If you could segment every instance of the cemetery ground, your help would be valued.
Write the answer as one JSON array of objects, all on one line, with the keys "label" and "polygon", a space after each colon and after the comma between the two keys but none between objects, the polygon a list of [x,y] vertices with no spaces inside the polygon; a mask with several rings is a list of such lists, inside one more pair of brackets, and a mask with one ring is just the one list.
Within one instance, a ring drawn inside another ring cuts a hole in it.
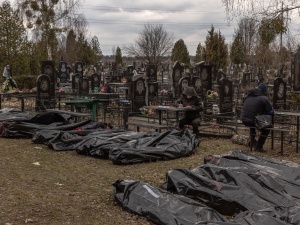
[{"label": "cemetery ground", "polygon": [[[84,224],[91,225],[128,224],[132,225],[139,224],[153,224],[142,217],[126,212],[114,199],[114,190],[112,184],[119,179],[141,180],[157,187],[161,186],[165,179],[165,175],[168,170],[179,168],[186,168],[191,169],[203,163],[204,157],[210,154],[222,154],[232,150],[250,150],[246,146],[235,144],[229,139],[202,138],[200,145],[193,155],[175,160],[127,165],[114,165],[111,161],[77,154],[75,151],[68,151],[56,152],[44,145],[33,144],[30,139],[7,139],[1,138],[0,165],[1,176],[0,185],[0,224],[10,225],[31,224],[48,225],[65,224],[80,225]],[[285,144],[284,156],[279,156],[279,147],[276,143],[276,150],[270,150],[269,140],[266,144],[267,153],[252,153],[268,157],[289,160],[300,164],[300,153],[294,153],[295,144],[289,145]]]}]

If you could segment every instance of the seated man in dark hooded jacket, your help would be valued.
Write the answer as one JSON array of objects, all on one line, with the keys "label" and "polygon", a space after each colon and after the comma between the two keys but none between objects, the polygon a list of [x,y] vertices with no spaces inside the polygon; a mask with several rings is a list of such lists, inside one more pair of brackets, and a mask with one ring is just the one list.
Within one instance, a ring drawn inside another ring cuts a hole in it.
[{"label": "seated man in dark hooded jacket", "polygon": [[193,129],[193,133],[197,136],[199,136],[199,130],[198,126],[199,126],[201,121],[200,112],[203,109],[202,104],[203,106],[201,99],[197,94],[194,88],[192,87],[186,87],[179,99],[177,101],[179,109],[180,107],[191,108],[196,109],[194,110],[186,111],[185,114],[184,118],[180,119],[179,124],[179,128],[182,129],[184,128],[184,125],[192,125]]},{"label": "seated man in dark hooded jacket", "polygon": [[270,131],[266,129],[262,129],[260,135],[258,139],[258,141],[257,142],[255,138],[256,134],[255,121],[255,116],[263,114],[273,115],[274,111],[270,102],[267,96],[266,97],[267,92],[267,88],[262,82],[259,86],[254,89],[249,91],[244,98],[244,101],[241,113],[241,119],[243,124],[250,127],[250,131],[251,143],[253,147],[254,145],[254,150],[257,151],[263,152],[263,146],[265,142]]}]

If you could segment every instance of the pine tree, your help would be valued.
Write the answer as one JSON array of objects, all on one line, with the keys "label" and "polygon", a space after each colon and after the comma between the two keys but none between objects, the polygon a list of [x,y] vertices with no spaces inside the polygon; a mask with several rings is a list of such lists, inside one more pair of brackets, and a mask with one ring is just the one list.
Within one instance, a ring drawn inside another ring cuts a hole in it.
[{"label": "pine tree", "polygon": [[117,65],[121,65],[122,63],[122,53],[120,48],[118,47],[117,47],[115,55],[115,62]]},{"label": "pine tree", "polygon": [[200,44],[202,43],[199,43],[196,50],[196,53],[194,61],[196,63],[202,61],[204,61],[205,60],[204,49],[202,45]]},{"label": "pine tree", "polygon": [[13,70],[13,74],[17,75],[31,72],[30,71],[29,62],[30,58],[26,51],[27,38],[26,31],[23,24],[22,20],[18,17],[18,11],[12,8],[9,1],[4,1],[0,7],[0,64],[2,69],[6,64],[10,64]]},{"label": "pine tree", "polygon": [[244,43],[240,34],[239,32],[234,39],[234,40],[231,47],[230,56],[231,62],[235,64],[241,64],[245,62],[246,60],[246,55]]},{"label": "pine tree", "polygon": [[190,64],[190,60],[189,53],[187,49],[187,47],[182,39],[181,39],[176,42],[175,43],[173,48],[172,51],[171,59],[173,62],[178,61],[181,63],[188,64],[188,65]]},{"label": "pine tree", "polygon": [[215,32],[213,25],[211,28],[212,29],[208,31],[208,34],[205,41],[205,50],[206,58],[210,63],[215,65],[217,69],[223,69],[227,68],[228,60],[227,61],[228,54],[228,50],[226,42],[225,44],[225,40],[224,36],[222,36],[220,30],[219,32]]}]

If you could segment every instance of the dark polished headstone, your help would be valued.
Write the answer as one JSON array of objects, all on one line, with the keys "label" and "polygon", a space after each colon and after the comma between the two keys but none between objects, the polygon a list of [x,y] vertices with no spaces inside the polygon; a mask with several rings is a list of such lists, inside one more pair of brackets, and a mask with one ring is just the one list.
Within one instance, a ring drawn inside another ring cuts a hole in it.
[{"label": "dark polished headstone", "polygon": [[280,77],[279,77],[274,80],[273,93],[273,108],[276,109],[285,110],[286,108],[286,96],[287,86],[285,81]]},{"label": "dark polished headstone", "polygon": [[73,75],[72,76],[72,87],[73,93],[79,93],[79,90],[80,82],[79,82],[81,77],[83,77],[78,73]]},{"label": "dark polished headstone", "polygon": [[157,100],[158,98],[158,82],[149,83],[148,81],[148,95],[149,101]]},{"label": "dark polished headstone", "polygon": [[300,53],[297,53],[294,55],[293,70],[292,72],[294,76],[293,79],[293,85],[294,91],[300,91]]},{"label": "dark polished headstone", "polygon": [[55,104],[55,95],[52,95],[51,88],[51,79],[48,75],[44,74],[42,74],[38,76],[37,81],[37,90],[36,105],[35,107],[36,111],[44,110],[50,108],[54,108]]},{"label": "dark polished headstone", "polygon": [[205,94],[206,94],[208,90],[212,90],[212,76],[213,70],[212,72],[213,67],[212,65],[202,64],[200,67],[200,78],[202,82],[203,92]]},{"label": "dark polished headstone", "polygon": [[146,74],[147,79],[148,77],[148,82],[157,82],[157,69],[155,65],[150,65],[147,67]]},{"label": "dark polished headstone", "polygon": [[132,108],[133,106],[132,111],[135,112],[139,112],[141,107],[145,106],[147,105],[146,98],[146,88],[145,83],[143,78],[139,78],[135,80],[132,83],[133,90],[132,95],[132,103],[133,101]]},{"label": "dark polished headstone", "polygon": [[191,86],[192,86],[196,89],[195,90],[199,96],[204,96],[205,94],[203,93],[203,89],[202,82],[200,78],[201,77],[195,76],[194,75],[192,79]]},{"label": "dark polished headstone", "polygon": [[226,78],[224,78],[220,80],[219,85],[219,104],[220,113],[232,113],[233,111],[233,82],[230,80]]},{"label": "dark polished headstone", "polygon": [[174,88],[175,92],[175,96],[173,97],[179,97],[181,93],[178,93],[179,87],[178,88],[179,82],[179,81],[182,77],[183,76],[184,68],[178,61],[176,61],[173,66],[172,73],[172,78],[173,84],[172,84]]},{"label": "dark polished headstone", "polygon": [[49,76],[51,81],[50,88],[51,95],[55,96],[55,85],[56,81],[55,72],[55,66],[54,61],[43,61],[41,62],[42,70],[42,74],[45,74]]},{"label": "dark polished headstone", "polygon": [[84,69],[83,66],[83,62],[79,61],[76,61],[75,63],[74,70],[75,75],[76,74],[81,74],[79,75],[83,76]]},{"label": "dark polished headstone", "polygon": [[63,61],[60,61],[59,64],[59,77],[60,83],[65,83],[67,82],[69,77],[68,73],[67,62]]}]

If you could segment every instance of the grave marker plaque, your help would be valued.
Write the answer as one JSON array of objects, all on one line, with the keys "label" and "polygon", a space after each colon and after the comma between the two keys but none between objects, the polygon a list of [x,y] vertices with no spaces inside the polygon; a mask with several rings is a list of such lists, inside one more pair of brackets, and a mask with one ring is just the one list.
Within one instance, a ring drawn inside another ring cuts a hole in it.
[{"label": "grave marker plaque", "polygon": [[212,90],[212,65],[201,65],[200,74],[200,78],[202,82],[203,92],[205,94],[206,94],[208,90]]},{"label": "grave marker plaque", "polygon": [[132,105],[133,108],[132,109],[133,112],[140,112],[140,108],[147,105],[146,98],[146,88],[144,80],[141,76],[140,78],[138,78],[132,82],[133,87],[132,100],[133,104]]},{"label": "grave marker plaque", "polygon": [[278,109],[282,110],[286,109],[286,82],[281,78],[279,77],[274,80],[273,93],[273,105],[274,109]]},{"label": "grave marker plaque", "polygon": [[157,69],[155,65],[150,65],[147,67],[146,74],[147,79],[148,77],[148,82],[157,82]]},{"label": "grave marker plaque", "polygon": [[242,86],[245,87],[249,86],[251,81],[251,74],[248,72],[243,72],[242,75]]},{"label": "grave marker plaque", "polygon": [[87,96],[89,94],[90,86],[89,88],[89,83],[90,79],[88,77],[84,77],[81,79],[79,79],[80,86],[79,89],[79,95],[82,96]]},{"label": "grave marker plaque", "polygon": [[68,80],[69,75],[68,74],[68,70],[67,63],[64,61],[60,61],[59,64],[59,75],[60,83],[66,83]]},{"label": "grave marker plaque", "polygon": [[148,83],[148,99],[149,101],[153,101],[158,99],[158,82],[154,82],[156,83]]},{"label": "grave marker plaque", "polygon": [[219,105],[220,113],[232,113],[233,111],[233,82],[230,80],[226,78],[224,78],[220,80],[219,91],[220,92],[219,99],[220,97],[219,101],[220,107]]},{"label": "grave marker plaque", "polygon": [[49,76],[51,81],[50,87],[51,95],[55,97],[55,81],[56,83],[55,70],[54,61],[43,61],[41,62],[42,68],[42,74],[45,74]]},{"label": "grave marker plaque", "polygon": [[192,82],[191,83],[193,87],[194,87],[196,92],[199,96],[203,96],[204,95],[203,91],[202,82],[200,78],[200,76],[195,76],[192,78]]},{"label": "grave marker plaque", "polygon": [[37,92],[36,105],[35,107],[36,111],[43,110],[50,108],[54,108],[55,104],[55,96],[52,95],[51,88],[51,79],[48,75],[44,74],[42,74],[38,76],[37,81]]},{"label": "grave marker plaque", "polygon": [[83,76],[83,63],[80,61],[76,61],[75,64],[74,73],[77,74],[81,74],[79,75]]},{"label": "grave marker plaque", "polygon": [[180,64],[177,60],[174,64],[172,72],[172,77],[173,85],[175,92],[175,96],[173,97],[177,97],[180,96],[180,93],[178,93],[179,86],[177,85],[179,85],[179,81],[182,77],[183,75],[184,67],[180,65]]},{"label": "grave marker plaque", "polygon": [[77,73],[77,74],[72,75],[72,87],[73,93],[78,93],[79,89],[79,82],[81,75]]},{"label": "grave marker plaque", "polygon": [[101,75],[99,75],[96,73],[92,75],[91,78],[91,90],[94,92],[96,86],[99,90],[100,88]]},{"label": "grave marker plaque", "polygon": [[300,91],[300,53],[296,53],[294,56],[294,63],[293,68],[294,66],[293,70],[294,68],[293,75],[294,75],[293,80],[294,91]]}]

